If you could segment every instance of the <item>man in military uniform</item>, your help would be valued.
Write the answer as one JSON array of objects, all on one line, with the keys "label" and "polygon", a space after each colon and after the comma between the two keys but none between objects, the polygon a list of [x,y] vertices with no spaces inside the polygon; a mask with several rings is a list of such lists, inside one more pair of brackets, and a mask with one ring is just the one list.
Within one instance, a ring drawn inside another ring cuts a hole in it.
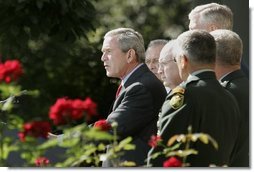
[{"label": "man in military uniform", "polygon": [[[206,133],[213,137],[217,142],[219,146],[218,151],[210,144],[205,144],[198,141],[190,143],[190,148],[194,149],[198,151],[198,155],[191,155],[187,157],[187,162],[191,166],[202,167],[209,166],[212,164],[219,166],[228,165],[233,151],[237,136],[239,125],[239,109],[233,96],[223,88],[217,80],[214,72],[216,52],[216,46],[214,38],[207,31],[196,30],[183,32],[177,39],[177,51],[178,53],[175,59],[177,64],[180,76],[184,82],[174,89],[167,96],[162,108],[158,123],[158,136],[160,136],[164,144],[167,145],[168,140],[173,136],[177,134],[186,134],[188,126],[192,126],[192,133]],[[150,165],[158,167],[163,165],[163,163],[166,159],[166,157],[160,156],[152,160],[150,155],[163,150],[158,146],[151,149],[148,154],[148,165]]]}]

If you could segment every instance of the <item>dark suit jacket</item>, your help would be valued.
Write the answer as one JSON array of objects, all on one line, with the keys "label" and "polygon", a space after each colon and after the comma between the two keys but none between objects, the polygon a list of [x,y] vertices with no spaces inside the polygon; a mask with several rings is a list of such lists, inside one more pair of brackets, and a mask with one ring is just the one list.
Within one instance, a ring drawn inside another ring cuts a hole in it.
[{"label": "dark suit jacket", "polygon": [[247,78],[248,80],[249,78],[249,65],[245,62],[243,58],[242,57],[241,64],[241,70]]},{"label": "dark suit jacket", "polygon": [[[192,133],[206,133],[213,137],[219,143],[219,149],[217,150],[210,144],[206,144],[199,142],[201,141],[191,143],[190,147],[198,151],[198,155],[192,155],[188,156],[187,161],[192,166],[204,167],[213,164],[220,166],[228,164],[230,160],[230,156],[232,152],[237,138],[240,114],[239,109],[233,95],[223,88],[217,80],[214,72],[206,71],[191,77],[185,82],[181,84],[181,87],[185,89],[183,106],[176,110],[172,109],[169,102],[174,95],[175,95],[174,90],[168,95],[162,107],[162,111],[159,118],[159,131],[165,145],[166,145],[169,138],[176,134],[186,134],[188,126],[192,125]],[[162,166],[166,159],[162,156],[154,160],[149,160],[154,166]],[[161,151],[158,147],[150,150],[148,156],[156,152]]]},{"label": "dark suit jacket", "polygon": [[237,140],[237,143],[235,147],[234,153],[232,156],[232,160],[230,164],[230,166],[239,167],[248,167],[249,165],[249,81],[245,75],[241,70],[237,70],[227,75],[221,80],[222,84],[227,90],[233,94],[236,99],[238,103],[241,114],[241,127],[239,132],[239,136]]},{"label": "dark suit jacket", "polygon": [[[111,123],[114,121],[118,122],[117,133],[120,138],[120,140],[130,136],[134,139],[132,143],[137,147],[134,151],[126,151],[124,155],[120,157],[120,161],[134,161],[138,167],[139,166],[144,165],[147,154],[150,148],[147,144],[152,134],[156,134],[157,130],[156,124],[158,119],[158,114],[164,100],[166,96],[166,92],[165,88],[161,82],[157,78],[148,68],[144,63],[135,71],[131,75],[125,83],[118,97],[115,101],[112,111],[107,118],[107,122]],[[103,167],[110,167],[113,165],[108,161],[103,162]]]}]

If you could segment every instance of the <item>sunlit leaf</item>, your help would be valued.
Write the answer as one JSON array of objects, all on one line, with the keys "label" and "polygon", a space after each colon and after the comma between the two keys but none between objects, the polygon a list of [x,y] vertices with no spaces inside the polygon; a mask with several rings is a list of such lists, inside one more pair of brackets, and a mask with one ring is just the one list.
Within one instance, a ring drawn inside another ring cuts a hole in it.
[{"label": "sunlit leaf", "polygon": [[58,144],[58,140],[56,139],[50,139],[48,140],[37,147],[39,149],[45,149],[59,145]]},{"label": "sunlit leaf", "polygon": [[168,140],[167,145],[167,146],[171,146],[177,139],[179,135],[175,135],[173,136]]},{"label": "sunlit leaf", "polygon": [[110,134],[106,132],[102,131],[92,128],[92,129],[88,131],[85,133],[84,132],[85,137],[90,138],[88,139],[101,140],[113,140],[113,136]]},{"label": "sunlit leaf", "polygon": [[127,144],[122,148],[125,150],[135,150],[136,146],[132,144]]},{"label": "sunlit leaf", "polygon": [[136,166],[136,163],[132,161],[123,161],[125,162],[121,162],[120,165],[122,167],[132,167]]},{"label": "sunlit leaf", "polygon": [[7,111],[11,110],[13,106],[12,102],[14,99],[13,95],[12,97],[10,97],[6,100],[1,109],[3,111]]},{"label": "sunlit leaf", "polygon": [[63,141],[59,142],[59,146],[64,147],[72,147],[78,144],[80,140],[79,138],[74,138],[70,139],[66,139]]},{"label": "sunlit leaf", "polygon": [[187,135],[181,134],[177,137],[177,141],[180,142],[185,143],[187,139],[186,136]]},{"label": "sunlit leaf", "polygon": [[166,158],[167,157],[173,156],[186,157],[192,154],[196,154],[194,155],[198,154],[198,151],[197,151],[193,149],[190,149],[186,150],[180,150],[169,152],[170,153],[166,154]]},{"label": "sunlit leaf", "polygon": [[153,159],[157,158],[160,154],[161,155],[163,154],[161,152],[157,152],[153,154],[149,157],[152,159]]},{"label": "sunlit leaf", "polygon": [[97,147],[98,151],[102,151],[106,149],[106,146],[102,143],[100,143]]},{"label": "sunlit leaf", "polygon": [[200,135],[201,134],[190,134],[189,136],[191,141],[194,142],[196,142],[198,139]]},{"label": "sunlit leaf", "polygon": [[207,135],[202,133],[202,134],[199,135],[199,140],[203,142],[204,144],[208,144],[209,140]]},{"label": "sunlit leaf", "polygon": [[179,148],[182,143],[180,143],[182,142],[178,143],[173,146],[164,148],[163,151],[164,154],[166,154],[171,151],[173,151]]},{"label": "sunlit leaf", "polygon": [[216,149],[220,148],[219,147],[219,146],[217,142],[214,138],[207,134],[207,136],[209,140],[215,148]]}]

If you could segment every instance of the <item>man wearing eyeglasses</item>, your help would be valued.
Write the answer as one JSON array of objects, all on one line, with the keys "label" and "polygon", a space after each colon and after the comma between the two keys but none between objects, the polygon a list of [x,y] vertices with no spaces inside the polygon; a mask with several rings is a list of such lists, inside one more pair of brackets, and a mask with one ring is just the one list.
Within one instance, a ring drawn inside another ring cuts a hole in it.
[{"label": "man wearing eyeglasses", "polygon": [[162,39],[157,39],[149,42],[146,52],[145,56],[145,62],[148,67],[157,77],[157,78],[161,80],[161,78],[158,72],[159,64],[159,59],[160,53],[162,49],[167,43],[169,41]]},{"label": "man wearing eyeglasses", "polygon": [[175,87],[179,85],[182,81],[179,75],[178,69],[176,64],[174,61],[175,54],[174,50],[174,46],[176,42],[175,40],[170,40],[162,49],[160,53],[159,62],[159,67],[158,72],[165,87],[170,88],[170,90],[174,89]]},{"label": "man wearing eyeglasses", "polygon": [[[219,146],[217,151],[211,144],[205,144],[199,141],[194,141],[189,144],[189,148],[197,151],[197,155],[189,155],[184,163],[188,163],[189,166],[198,167],[207,167],[211,165],[221,166],[230,165],[230,160],[234,147],[239,129],[239,123],[240,115],[237,103],[232,94],[231,94],[221,86],[216,78],[214,70],[215,66],[216,50],[216,44],[214,38],[208,32],[199,30],[194,30],[185,32],[179,35],[176,41],[176,50],[177,54],[175,59],[178,67],[180,77],[184,82],[174,89],[171,92],[167,97],[162,107],[162,111],[158,123],[158,136],[163,140],[163,144],[167,145],[169,139],[176,134],[187,134],[187,130],[190,125],[192,128],[192,133],[206,133],[213,137],[217,142]],[[149,151],[148,158],[148,165],[151,164],[154,166],[163,166],[163,163],[168,159],[164,156],[160,156],[154,159],[151,159],[151,155],[164,149],[161,147],[155,147]],[[187,145],[183,145],[180,149],[185,149]],[[182,161],[181,157],[177,157]]]}]

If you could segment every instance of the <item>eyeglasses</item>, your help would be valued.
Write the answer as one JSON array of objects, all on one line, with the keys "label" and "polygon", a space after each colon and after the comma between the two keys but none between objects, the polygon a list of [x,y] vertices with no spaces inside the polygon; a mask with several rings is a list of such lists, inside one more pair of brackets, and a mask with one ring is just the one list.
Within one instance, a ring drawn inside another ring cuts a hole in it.
[{"label": "eyeglasses", "polygon": [[158,64],[158,58],[156,59],[146,59],[145,62],[146,64],[150,64],[150,63],[154,64]]}]

